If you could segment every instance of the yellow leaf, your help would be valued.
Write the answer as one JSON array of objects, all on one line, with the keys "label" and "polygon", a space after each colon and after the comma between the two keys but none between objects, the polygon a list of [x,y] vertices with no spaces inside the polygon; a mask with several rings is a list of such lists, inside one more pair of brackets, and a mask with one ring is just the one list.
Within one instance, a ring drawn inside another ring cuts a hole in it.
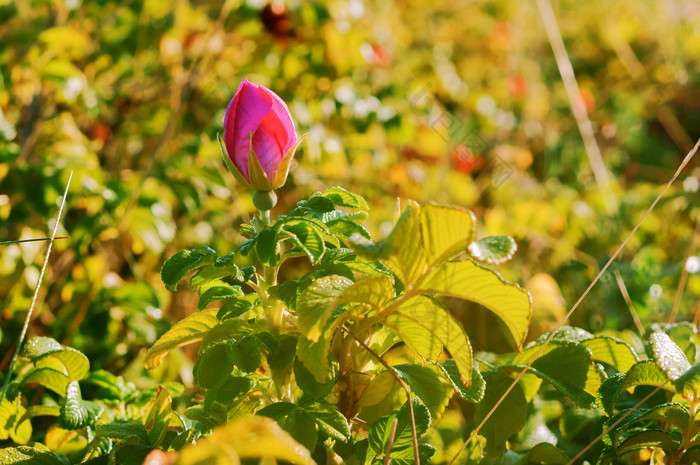
[{"label": "yellow leaf", "polygon": [[147,369],[154,369],[158,367],[167,353],[178,347],[201,340],[208,331],[219,323],[216,315],[219,309],[209,309],[188,316],[176,324],[162,336],[157,341],[148,351],[146,355],[144,364]]}]

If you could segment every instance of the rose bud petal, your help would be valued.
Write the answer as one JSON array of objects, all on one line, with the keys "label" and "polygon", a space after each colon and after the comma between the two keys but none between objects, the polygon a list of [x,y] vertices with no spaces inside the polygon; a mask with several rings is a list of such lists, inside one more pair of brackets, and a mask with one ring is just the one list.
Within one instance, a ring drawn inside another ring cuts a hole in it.
[{"label": "rose bud petal", "polygon": [[227,157],[232,162],[227,164],[236,178],[241,182],[255,189],[264,191],[276,189],[282,186],[286,180],[290,163],[299,142],[290,113],[286,105],[275,93],[261,85],[255,85],[244,79],[228,106],[224,120],[224,132],[223,143]]}]

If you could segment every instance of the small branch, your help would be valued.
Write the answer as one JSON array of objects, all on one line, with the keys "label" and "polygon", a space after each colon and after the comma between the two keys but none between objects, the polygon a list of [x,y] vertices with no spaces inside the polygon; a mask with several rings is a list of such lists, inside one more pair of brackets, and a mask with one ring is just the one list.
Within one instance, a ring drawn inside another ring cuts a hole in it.
[{"label": "small branch", "polygon": [[47,250],[44,261],[37,283],[33,297],[18,341],[15,350],[0,396],[0,403],[4,400],[14,368],[17,359],[24,339],[26,335],[37,298],[49,260],[54,240],[59,226],[62,213],[65,205],[68,192],[72,178],[73,173],[71,170],[62,199]]},{"label": "small branch", "polygon": [[618,286],[625,301],[627,305],[635,325],[640,335],[644,335],[644,328],[638,315],[632,303],[628,292],[625,284],[618,270],[615,270],[614,273]]},{"label": "small branch", "polygon": [[351,333],[352,338],[371,355],[391,373],[407,394],[408,402],[409,414],[411,422],[411,429],[414,452],[414,458],[416,465],[420,465],[420,459],[419,454],[417,434],[415,422],[415,417],[412,402],[412,398],[410,388],[406,383],[396,372],[393,367],[389,365],[374,351],[361,340]]},{"label": "small branch", "polygon": [[669,318],[669,323],[673,323],[677,315],[677,314],[688,277],[689,271],[688,273],[687,264],[688,260],[693,254],[695,250],[698,236],[700,235],[700,214],[699,214],[691,241],[684,259],[682,272],[676,291],[673,304]]},{"label": "small branch", "polygon": [[390,461],[390,456],[393,445],[394,440],[398,422],[398,418],[395,417],[392,424],[385,454],[384,465],[388,465]]}]

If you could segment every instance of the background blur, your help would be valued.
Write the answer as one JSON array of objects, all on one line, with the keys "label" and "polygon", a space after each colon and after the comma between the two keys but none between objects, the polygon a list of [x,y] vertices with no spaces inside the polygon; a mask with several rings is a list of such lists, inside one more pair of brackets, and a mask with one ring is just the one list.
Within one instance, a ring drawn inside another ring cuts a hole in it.
[{"label": "background blur", "polygon": [[[535,0],[520,1],[344,0],[305,2],[146,0],[0,0],[0,241],[49,236],[70,171],[75,171],[60,233],[71,237],[56,243],[29,335],[49,335],[88,354],[94,367],[140,374],[142,353],[172,322],[197,309],[190,291],[166,292],[158,274],[164,259],[179,249],[210,245],[222,255],[242,242],[237,227],[253,213],[250,194],[238,186],[224,168],[216,140],[227,104],[243,78],[270,87],[288,103],[299,133],[308,132],[275,212],[279,214],[314,191],[337,184],[367,197],[373,209],[368,227],[377,238],[391,229],[397,198],[458,204],[476,211],[481,234],[513,234],[520,247],[515,260],[502,268],[503,275],[530,288],[535,300],[533,336],[550,327],[572,305],[652,201],[700,135],[700,6],[695,0],[554,1],[553,7],[611,182],[608,195],[596,181]],[[700,262],[691,243],[698,218],[699,175],[693,164],[686,169],[614,265],[643,324],[667,321],[685,268],[688,280],[678,305],[680,320],[692,320],[700,309]],[[39,275],[46,243],[0,245],[0,364],[5,370]],[[590,330],[636,330],[616,277],[609,271],[584,302],[572,322]],[[494,348],[492,334],[467,328],[477,348]],[[465,316],[469,325],[488,328],[488,315]],[[178,363],[169,363],[155,377],[173,377]]]}]

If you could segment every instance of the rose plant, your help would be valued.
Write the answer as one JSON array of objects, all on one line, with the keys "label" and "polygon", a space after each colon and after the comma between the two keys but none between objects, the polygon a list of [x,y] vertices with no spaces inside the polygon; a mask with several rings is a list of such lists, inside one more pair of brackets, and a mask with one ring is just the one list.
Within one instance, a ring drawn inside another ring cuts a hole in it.
[{"label": "rose plant", "polygon": [[[235,178],[255,191],[259,216],[240,228],[247,240],[223,255],[209,248],[179,251],[164,262],[160,278],[173,292],[184,278],[198,293],[197,308],[162,335],[143,357],[147,370],[157,369],[172,350],[196,342],[200,344],[193,370],[194,387],[173,383],[142,392],[118,377],[101,370],[90,372],[86,356],[49,338],[31,338],[24,350],[8,393],[0,406],[0,438],[26,444],[32,437],[31,419],[49,416],[58,420],[45,441],[52,446],[30,445],[0,449],[0,464],[67,464],[218,463],[273,463],[277,460],[299,464],[411,464],[448,461],[470,431],[480,431],[465,453],[467,463],[502,464],[569,463],[569,446],[610,426],[598,456],[603,464],[637,449],[660,446],[679,464],[695,460],[700,442],[696,415],[700,393],[700,378],[686,357],[698,361],[697,337],[685,327],[657,328],[651,333],[649,361],[620,338],[568,328],[525,345],[532,308],[530,294],[492,269],[509,261],[517,249],[509,236],[477,237],[475,214],[462,207],[405,202],[389,235],[376,241],[362,225],[370,209],[363,198],[337,186],[315,193],[284,215],[272,220],[273,192],[284,184],[299,140],[287,106],[272,91],[244,80],[227,108],[221,153]],[[515,354],[475,353],[466,328],[452,307],[456,300],[488,308],[519,352]],[[659,400],[627,421],[619,414],[638,393],[628,392],[640,385],[662,386],[675,395],[673,404]],[[558,428],[529,407],[549,402],[563,419]],[[670,418],[678,421],[652,434],[643,434],[638,426]],[[448,404],[458,413],[458,425],[448,432]],[[42,399],[32,406],[30,398]]]}]

